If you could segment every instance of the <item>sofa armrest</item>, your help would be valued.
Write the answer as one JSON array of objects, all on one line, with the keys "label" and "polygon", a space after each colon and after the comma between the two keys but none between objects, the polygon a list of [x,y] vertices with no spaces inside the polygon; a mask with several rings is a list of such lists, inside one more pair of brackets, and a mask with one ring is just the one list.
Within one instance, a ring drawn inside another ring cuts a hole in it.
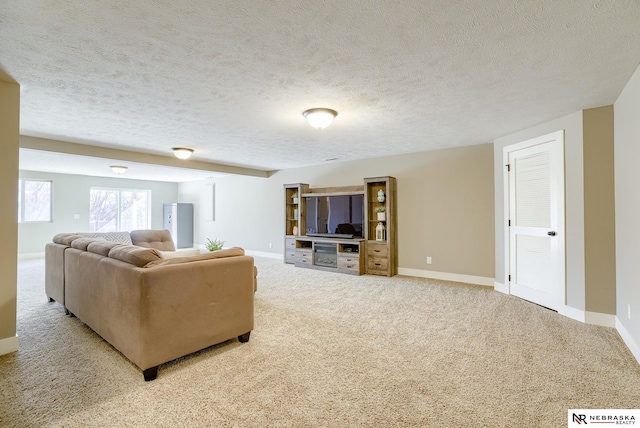
[{"label": "sofa armrest", "polygon": [[65,267],[64,262],[64,251],[70,247],[67,245],[52,243],[47,243],[45,246],[45,292],[47,297],[56,301],[64,306],[65,305],[64,292],[65,280],[64,271]]}]

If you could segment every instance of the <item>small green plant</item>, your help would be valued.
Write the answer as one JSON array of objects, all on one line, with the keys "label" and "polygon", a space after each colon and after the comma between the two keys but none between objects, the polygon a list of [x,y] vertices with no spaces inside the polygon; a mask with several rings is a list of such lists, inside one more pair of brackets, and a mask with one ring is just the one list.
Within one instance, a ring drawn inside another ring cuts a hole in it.
[{"label": "small green plant", "polygon": [[205,246],[208,251],[214,251],[222,249],[224,242],[225,241],[220,241],[219,239],[211,240],[207,238],[207,242]]},{"label": "small green plant", "polygon": [[378,213],[382,213],[386,211],[385,207],[383,206],[379,207],[378,207],[374,210]]}]

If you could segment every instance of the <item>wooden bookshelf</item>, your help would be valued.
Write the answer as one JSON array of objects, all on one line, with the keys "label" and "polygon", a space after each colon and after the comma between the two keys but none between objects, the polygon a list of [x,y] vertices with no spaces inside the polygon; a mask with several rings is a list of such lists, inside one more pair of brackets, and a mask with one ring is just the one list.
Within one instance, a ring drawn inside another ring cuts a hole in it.
[{"label": "wooden bookshelf", "polygon": [[[386,177],[365,178],[365,211],[366,233],[365,238],[367,242],[366,259],[366,274],[392,276],[397,275],[397,225],[396,178],[387,176]],[[384,218],[378,218],[378,212],[384,210]],[[377,231],[383,227],[383,234]]]},{"label": "wooden bookshelf", "polygon": [[308,184],[299,183],[295,184],[284,184],[285,213],[285,263],[295,263],[295,238],[304,235],[306,228],[305,200],[302,195],[310,190]]}]

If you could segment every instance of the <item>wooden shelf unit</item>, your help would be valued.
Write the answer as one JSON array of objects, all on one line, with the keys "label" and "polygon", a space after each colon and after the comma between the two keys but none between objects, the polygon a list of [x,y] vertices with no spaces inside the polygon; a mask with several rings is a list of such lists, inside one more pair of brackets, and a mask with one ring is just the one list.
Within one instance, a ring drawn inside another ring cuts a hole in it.
[{"label": "wooden shelf unit", "polygon": [[285,213],[285,263],[295,263],[295,237],[304,235],[306,228],[306,202],[302,195],[310,190],[308,184],[299,183],[295,184],[284,184]]},{"label": "wooden shelf unit", "polygon": [[[397,259],[396,178],[385,176],[386,177],[364,178],[364,186],[351,186],[310,189],[308,183],[284,184],[285,208],[285,263],[295,264],[296,266],[357,275],[368,274],[392,276],[397,274]],[[306,203],[305,196],[325,196],[354,195],[364,194],[364,209],[363,239],[342,239],[306,236]],[[325,255],[330,255],[333,261],[333,252],[337,260],[336,266],[323,266],[316,248],[318,244],[325,247]],[[380,222],[385,226],[386,240],[376,240],[376,228]],[[380,207],[385,207],[385,220],[378,220],[376,210]],[[385,197],[383,202],[378,201],[378,194],[381,189]],[[328,244],[335,244],[335,251],[333,246]]]},{"label": "wooden shelf unit", "polygon": [[[366,274],[391,276],[397,275],[397,220],[396,216],[397,208],[396,196],[397,186],[395,177],[384,176],[386,177],[365,178],[365,237],[367,241],[366,264]],[[376,229],[380,223],[384,226],[385,236],[383,240],[376,239]],[[385,220],[378,220],[377,208],[385,208]],[[384,202],[378,199],[381,190],[384,197]]]}]

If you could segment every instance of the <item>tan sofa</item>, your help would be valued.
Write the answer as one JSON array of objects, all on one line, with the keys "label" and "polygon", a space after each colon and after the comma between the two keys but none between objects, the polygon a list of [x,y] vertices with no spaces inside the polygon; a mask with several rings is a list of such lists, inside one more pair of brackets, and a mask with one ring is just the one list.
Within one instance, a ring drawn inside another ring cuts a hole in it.
[{"label": "tan sofa", "polygon": [[93,238],[126,245],[134,245],[159,250],[164,258],[199,254],[200,250],[180,250],[176,251],[174,243],[168,230],[136,230],[129,232],[99,232],[89,233],[81,232],[65,234],[59,234],[54,237],[54,242],[45,245],[45,292],[50,302],[56,301],[62,305],[67,313],[64,292],[65,285],[64,276],[64,260],[65,250],[70,247],[72,241],[78,237]]},{"label": "tan sofa", "polygon": [[[165,258],[158,249],[110,242],[100,239],[61,234],[54,237],[54,248],[46,264],[47,278],[61,267],[52,265],[54,260],[63,263],[63,304],[68,312],[76,316],[117,349],[142,370],[146,381],[156,379],[159,365],[188,354],[237,337],[242,342],[248,341],[254,322],[254,294],[257,271],[252,257],[246,256],[240,247],[187,257]],[[54,257],[62,246],[66,247],[63,251],[62,259]]]}]

